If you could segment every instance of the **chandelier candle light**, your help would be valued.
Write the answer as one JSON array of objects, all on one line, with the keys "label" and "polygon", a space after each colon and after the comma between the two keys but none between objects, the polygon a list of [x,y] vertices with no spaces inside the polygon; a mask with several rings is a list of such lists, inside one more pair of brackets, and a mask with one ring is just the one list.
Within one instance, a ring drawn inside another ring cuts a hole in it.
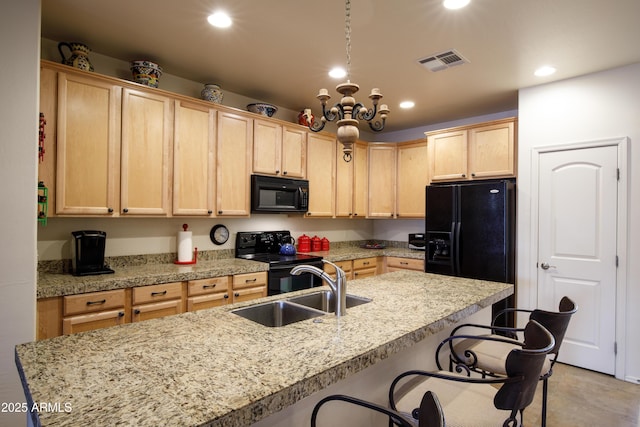
[{"label": "chandelier candle light", "polygon": [[[327,101],[331,98],[326,88],[320,89],[317,97],[322,105],[322,115],[321,119],[308,124],[311,131],[318,132],[323,129],[327,121],[336,121],[337,129],[337,139],[343,146],[343,159],[348,163],[352,158],[353,144],[359,139],[359,120],[367,121],[371,130],[378,132],[384,129],[385,120],[390,111],[385,103],[378,108],[378,102],[383,96],[378,88],[373,88],[369,96],[373,104],[373,109],[368,109],[361,103],[356,101],[353,95],[359,90],[359,85],[350,82],[351,50],[351,4],[350,0],[346,0],[345,28],[347,60],[347,82],[336,86],[336,91],[342,95],[342,99],[327,110]],[[379,112],[379,121],[374,119]]]}]

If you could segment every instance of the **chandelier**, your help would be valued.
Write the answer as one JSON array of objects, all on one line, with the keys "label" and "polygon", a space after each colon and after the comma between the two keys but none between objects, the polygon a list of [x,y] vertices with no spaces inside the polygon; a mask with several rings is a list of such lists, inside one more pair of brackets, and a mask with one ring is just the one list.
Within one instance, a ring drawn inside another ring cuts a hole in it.
[{"label": "chandelier", "polygon": [[322,103],[322,118],[317,121],[309,121],[309,129],[315,132],[319,132],[324,128],[327,121],[336,122],[337,128],[337,138],[343,147],[343,159],[348,163],[352,158],[353,145],[359,138],[359,119],[368,122],[370,129],[377,132],[383,130],[389,110],[387,104],[381,104],[378,109],[378,102],[383,96],[378,88],[373,88],[369,96],[374,107],[370,109],[355,100],[354,95],[359,89],[358,85],[350,81],[351,53],[351,0],[346,0],[345,9],[345,30],[347,65],[347,82],[337,85],[335,90],[343,96],[340,101],[327,110],[327,102],[331,97],[326,89],[321,89],[316,97]]}]

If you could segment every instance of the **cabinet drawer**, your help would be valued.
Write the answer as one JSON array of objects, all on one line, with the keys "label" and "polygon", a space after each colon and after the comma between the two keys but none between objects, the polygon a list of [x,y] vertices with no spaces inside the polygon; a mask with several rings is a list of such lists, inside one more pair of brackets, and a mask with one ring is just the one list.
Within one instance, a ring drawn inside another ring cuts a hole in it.
[{"label": "cabinet drawer", "polygon": [[124,324],[125,320],[124,308],[120,310],[102,311],[103,312],[72,316],[64,318],[62,324],[63,334],[70,334],[103,328]]},{"label": "cabinet drawer", "polygon": [[227,292],[215,292],[215,293],[200,295],[187,298],[187,311],[195,311],[203,309],[216,307],[228,304],[230,302],[229,293]]},{"label": "cabinet drawer", "polygon": [[132,321],[135,322],[147,320],[171,315],[180,314],[182,311],[182,301],[178,299],[178,300],[165,301],[141,305],[132,307]]},{"label": "cabinet drawer", "polygon": [[116,290],[75,295],[65,296],[63,301],[63,315],[66,316],[108,310],[125,306],[125,289]]},{"label": "cabinet drawer", "polygon": [[259,272],[255,273],[250,273],[234,275],[233,278],[233,290],[237,289],[244,288],[254,287],[262,285],[266,285],[267,281],[267,272]]},{"label": "cabinet drawer", "polygon": [[368,258],[358,259],[353,260],[353,270],[357,270],[365,268],[371,268],[371,267],[375,268],[377,265],[377,261],[376,257],[372,257]]},{"label": "cabinet drawer", "polygon": [[395,268],[400,269],[407,269],[411,270],[424,271],[424,260],[419,259],[415,259],[395,257],[387,257],[387,267]]},{"label": "cabinet drawer", "polygon": [[371,277],[376,275],[377,269],[376,267],[373,267],[369,268],[365,268],[357,270],[354,270],[353,275],[353,279],[360,279],[368,277]]},{"label": "cabinet drawer", "polygon": [[[339,261],[333,263],[344,271],[346,279],[348,280],[352,279],[352,263],[351,259],[346,261]],[[334,267],[328,264],[324,264],[323,268],[325,272],[327,272],[332,278],[336,279],[336,272]]]},{"label": "cabinet drawer", "polygon": [[142,304],[150,302],[163,301],[173,299],[182,298],[182,282],[175,282],[171,283],[133,288],[133,298],[132,303],[133,305]]},{"label": "cabinet drawer", "polygon": [[205,279],[193,280],[188,281],[188,296],[192,296],[208,294],[228,291],[229,286],[231,277],[229,276],[218,277]]}]

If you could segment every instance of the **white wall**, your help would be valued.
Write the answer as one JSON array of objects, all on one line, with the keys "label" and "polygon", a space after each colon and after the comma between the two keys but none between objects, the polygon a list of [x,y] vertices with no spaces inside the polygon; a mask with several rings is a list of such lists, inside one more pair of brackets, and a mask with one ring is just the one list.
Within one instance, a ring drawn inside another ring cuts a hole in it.
[{"label": "white wall", "polygon": [[[0,403],[25,402],[14,360],[14,348],[16,344],[31,341],[35,338],[36,264],[36,210],[38,118],[40,7],[40,0],[22,0],[5,6],[0,17],[0,56],[2,60],[0,67],[0,92],[3,98],[0,106],[0,198],[3,204],[0,213],[0,234],[2,238],[0,248]],[[1,411],[0,416],[0,426],[23,425],[27,422],[25,413],[8,413]]]},{"label": "white wall", "polygon": [[637,146],[640,141],[640,63],[586,76],[521,90],[519,96],[518,211],[518,305],[522,307],[533,307],[537,304],[530,296],[536,281],[536,254],[530,253],[530,242],[531,214],[530,209],[532,148],[536,147],[598,140],[616,137],[630,137],[628,190],[629,246],[627,257],[620,265],[628,266],[627,303],[626,310],[627,318],[625,323],[627,334],[625,342],[617,344],[624,350],[625,373],[616,372],[616,376],[624,375],[631,381],[640,381],[640,336],[637,332],[637,326],[640,322],[640,311],[636,309],[640,303],[640,263],[634,261],[640,259],[640,176],[638,172],[640,165],[640,151]]}]

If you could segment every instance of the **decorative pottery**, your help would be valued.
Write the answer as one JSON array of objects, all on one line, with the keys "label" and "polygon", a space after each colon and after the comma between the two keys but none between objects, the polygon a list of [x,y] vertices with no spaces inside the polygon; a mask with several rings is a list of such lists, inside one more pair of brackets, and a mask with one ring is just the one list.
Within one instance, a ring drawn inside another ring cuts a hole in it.
[{"label": "decorative pottery", "polygon": [[159,79],[162,74],[162,68],[157,64],[153,62],[145,60],[139,60],[137,61],[132,61],[130,68],[132,72],[134,81],[141,84],[152,87],[157,88],[159,84]]},{"label": "decorative pottery", "polygon": [[298,122],[300,125],[307,126],[307,127],[313,124],[314,122],[314,117],[311,112],[311,109],[307,108],[300,112],[298,116]]},{"label": "decorative pottery", "polygon": [[271,104],[263,103],[253,103],[247,105],[247,110],[254,113],[260,114],[264,116],[272,117],[277,111],[277,107]]},{"label": "decorative pottery", "polygon": [[215,84],[205,84],[201,92],[201,99],[218,104],[222,103],[223,97],[223,93],[219,86]]},{"label": "decorative pottery", "polygon": [[[94,67],[90,62],[88,56],[91,50],[85,44],[74,42],[60,42],[58,45],[58,49],[62,58],[62,63],[69,66],[87,71],[94,71]],[[70,54],[67,58],[63,52],[63,47],[69,48]]]}]

